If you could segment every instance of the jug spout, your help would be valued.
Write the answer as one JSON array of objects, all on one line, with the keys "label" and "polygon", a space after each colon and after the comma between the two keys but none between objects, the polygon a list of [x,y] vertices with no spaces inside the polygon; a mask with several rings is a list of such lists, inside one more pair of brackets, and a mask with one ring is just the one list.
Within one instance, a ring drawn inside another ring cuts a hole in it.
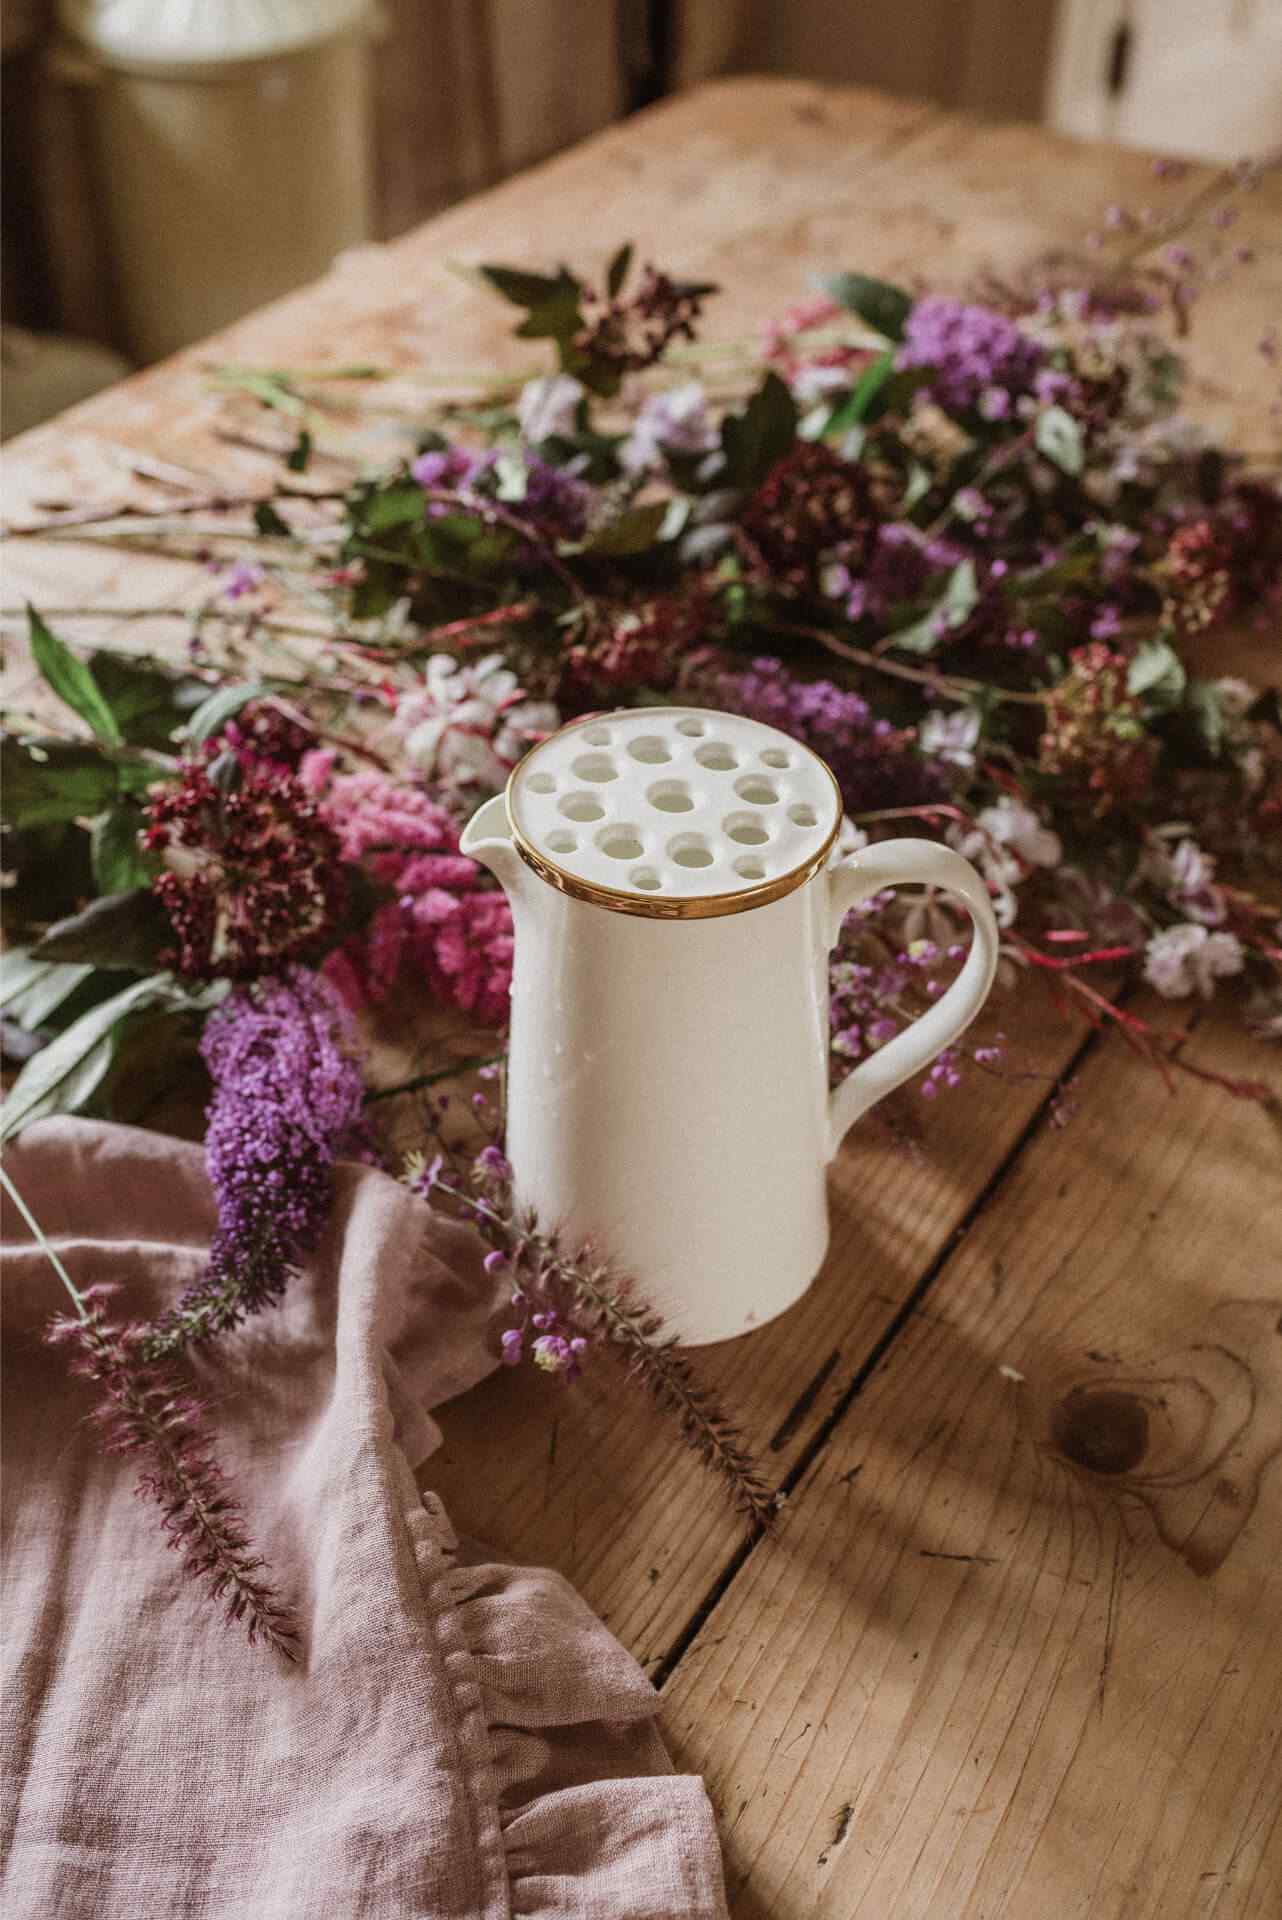
[{"label": "jug spout", "polygon": [[460,840],[460,852],[492,870],[511,901],[521,892],[528,870],[513,845],[504,796],[500,794],[483,803],[468,823]]}]

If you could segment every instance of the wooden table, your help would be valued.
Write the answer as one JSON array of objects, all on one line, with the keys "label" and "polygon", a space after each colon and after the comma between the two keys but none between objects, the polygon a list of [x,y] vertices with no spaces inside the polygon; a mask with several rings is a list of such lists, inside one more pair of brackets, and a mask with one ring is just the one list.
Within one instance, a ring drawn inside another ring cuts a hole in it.
[{"label": "wooden table", "polygon": [[[1277,1126],[1260,1110],[1188,1081],[1176,1100],[1114,1040],[1069,1029],[1039,1003],[998,1015],[1041,1075],[938,1103],[917,1153],[866,1124],[833,1170],[833,1251],[811,1295],[765,1333],[702,1357],[788,1498],[776,1535],[750,1538],[680,1441],[601,1370],[563,1397],[540,1380],[502,1374],[445,1413],[445,1446],[428,1471],[459,1524],[509,1554],[562,1567],[656,1679],[677,1764],[703,1772],[720,1814],[735,1915],[939,1920],[1261,1916],[1282,1911],[1282,1555],[1282,1239]],[[1154,197],[1145,159],[863,93],[788,82],[732,81],[668,104],[344,267],[219,338],[215,357],[262,363],[361,359],[515,364],[510,314],[446,269],[451,260],[594,261],[625,236],[667,267],[723,282],[710,334],[740,335],[806,289],[812,270],[842,264],[945,284],[1081,238],[1106,203]],[[263,457],[213,437],[216,412],[198,377],[208,346],[134,379],[9,450],[10,502],[121,494],[121,446],[216,474],[231,488],[269,485]],[[1199,406],[1230,432],[1259,435],[1260,368],[1253,342],[1282,308],[1277,251],[1207,304],[1189,347]],[[9,555],[6,603],[160,605],[186,576],[167,562],[43,545]],[[1210,1018],[1192,1036],[1190,1058],[1259,1074],[1262,1050]],[[1243,243],[1276,239],[1282,194],[1259,192],[1241,219]]]}]

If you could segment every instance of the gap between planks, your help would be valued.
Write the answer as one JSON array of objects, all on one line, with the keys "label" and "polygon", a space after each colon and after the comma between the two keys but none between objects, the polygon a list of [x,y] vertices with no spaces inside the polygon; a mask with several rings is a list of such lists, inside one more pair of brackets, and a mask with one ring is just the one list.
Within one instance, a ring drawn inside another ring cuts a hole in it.
[{"label": "gap between planks", "polygon": [[[884,1327],[845,1388],[786,1473],[778,1489],[782,1503],[790,1500],[825,1452],[835,1432],[937,1282],[959,1245],[1000,1193],[1031,1142],[1048,1122],[1055,1104],[1104,1037],[1099,1029],[1091,1029],[1077,1046],[1017,1136]],[[764,1527],[752,1526],[651,1675],[656,1690],[662,1691],[698,1638],[700,1632],[767,1536]],[[834,1367],[835,1354],[824,1362],[801,1393],[777,1431],[790,1434],[804,1418]]]}]

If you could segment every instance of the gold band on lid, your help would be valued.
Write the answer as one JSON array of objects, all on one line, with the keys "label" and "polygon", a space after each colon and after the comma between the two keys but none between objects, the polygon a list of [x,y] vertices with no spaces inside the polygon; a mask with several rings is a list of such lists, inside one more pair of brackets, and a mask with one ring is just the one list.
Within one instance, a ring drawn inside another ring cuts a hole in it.
[{"label": "gold band on lid", "polygon": [[[800,756],[824,776],[833,801],[833,823],[818,845],[811,836],[804,858],[783,872],[773,873],[759,882],[713,893],[645,891],[612,886],[562,865],[549,848],[536,846],[522,829],[515,801],[518,785],[528,773],[532,762],[550,744],[589,727],[599,730],[622,718],[654,725],[675,713],[698,716],[715,723],[721,716],[708,709],[629,709],[619,714],[593,714],[572,722],[532,748],[511,772],[504,792],[505,810],[512,843],[520,857],[536,876],[569,897],[618,913],[672,921],[704,919],[741,913],[773,903],[803,886],[825,866],[842,824],[844,808],[839,786],[828,764],[810,748],[760,721],[749,724],[767,738],[773,735],[791,756]],[[728,792],[721,804],[732,804]],[[649,771],[658,772],[658,762]]]}]

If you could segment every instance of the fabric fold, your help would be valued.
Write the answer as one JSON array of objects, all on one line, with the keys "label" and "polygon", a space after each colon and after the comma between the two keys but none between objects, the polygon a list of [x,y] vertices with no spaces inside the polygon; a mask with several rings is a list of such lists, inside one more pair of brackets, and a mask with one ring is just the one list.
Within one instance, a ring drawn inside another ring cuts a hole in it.
[{"label": "fabric fold", "polygon": [[[502,1282],[485,1274],[475,1242],[384,1175],[341,1167],[327,1236],[281,1303],[191,1362],[253,1535],[303,1628],[304,1659],[293,1669],[226,1628],[165,1551],[155,1510],[133,1495],[136,1461],[104,1455],[88,1420],[93,1392],[39,1336],[63,1300],[47,1261],[16,1217],[4,1221],[4,1647],[6,1718],[3,1909],[18,1920],[260,1919],[506,1920],[509,1914],[693,1918],[724,1914],[717,1843],[702,1782],[672,1774],[656,1728],[657,1699],[641,1671],[557,1573],[508,1566],[457,1538],[438,1499],[418,1492],[413,1471],[440,1440],[431,1411],[495,1365]],[[110,1281],[126,1316],[152,1317],[199,1274],[215,1216],[199,1149],[136,1130],[58,1119],[33,1127],[7,1155],[7,1170],[79,1286]]]}]

